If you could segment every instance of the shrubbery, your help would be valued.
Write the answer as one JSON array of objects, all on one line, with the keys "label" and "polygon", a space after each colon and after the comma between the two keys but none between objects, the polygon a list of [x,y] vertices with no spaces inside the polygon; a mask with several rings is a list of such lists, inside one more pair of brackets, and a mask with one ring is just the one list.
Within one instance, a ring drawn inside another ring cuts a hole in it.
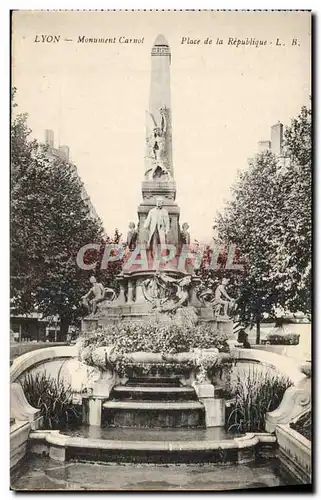
[{"label": "shrubbery", "polygon": [[265,341],[266,344],[275,345],[298,345],[300,336],[299,334],[272,334],[268,335]]},{"label": "shrubbery", "polygon": [[142,352],[172,354],[186,352],[190,351],[195,348],[200,349],[217,348],[222,352],[228,352],[227,337],[213,330],[211,326],[202,324],[195,326],[181,326],[177,324],[169,323],[163,323],[154,319],[147,322],[134,322],[122,323],[118,325],[109,325],[99,329],[87,335],[82,338],[82,349],[90,345],[94,348],[111,345],[115,346],[115,352],[124,353]]},{"label": "shrubbery", "polygon": [[307,439],[311,441],[312,431],[312,421],[311,410],[309,410],[309,411],[305,413],[294,423],[290,424],[290,427],[296,431]]},{"label": "shrubbery", "polygon": [[[160,321],[152,317],[148,322],[123,322],[117,325],[108,325],[82,337],[80,352],[81,359],[87,364],[94,365],[91,355],[94,350],[99,347],[113,346],[113,356],[118,359],[114,367],[119,374],[124,374],[128,362],[127,355],[136,352],[156,353],[163,355],[165,364],[167,355],[191,352],[190,368],[195,367],[204,379],[206,372],[221,364],[221,359],[215,354],[202,354],[203,349],[215,348],[224,353],[228,353],[229,349],[226,336],[216,331],[209,325],[200,324],[196,326],[180,325],[172,322]],[[186,361],[185,368],[189,368]]]}]

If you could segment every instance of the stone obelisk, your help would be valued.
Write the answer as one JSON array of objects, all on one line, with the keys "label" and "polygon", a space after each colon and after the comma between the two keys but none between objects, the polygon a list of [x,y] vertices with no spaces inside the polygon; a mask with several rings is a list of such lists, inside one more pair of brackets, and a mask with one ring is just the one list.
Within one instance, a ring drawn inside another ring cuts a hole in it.
[{"label": "stone obelisk", "polygon": [[139,228],[139,244],[146,244],[147,236],[143,228],[147,215],[151,208],[155,207],[157,198],[162,198],[164,208],[168,211],[170,222],[170,230],[166,242],[179,246],[180,237],[179,218],[179,208],[175,202],[176,194],[176,186],[174,178],[172,151],[171,97],[170,86],[170,74],[171,54],[169,45],[164,36],[159,34],[154,43],[151,53],[151,76],[149,106],[146,112],[146,141],[144,181],[142,183],[142,192],[143,202],[138,206]]}]

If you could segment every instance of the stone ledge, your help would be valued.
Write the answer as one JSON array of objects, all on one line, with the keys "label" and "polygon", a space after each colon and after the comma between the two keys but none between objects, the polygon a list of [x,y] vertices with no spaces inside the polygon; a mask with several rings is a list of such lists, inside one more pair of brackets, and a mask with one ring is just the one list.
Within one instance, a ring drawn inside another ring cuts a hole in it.
[{"label": "stone ledge", "polygon": [[233,348],[233,354],[237,362],[248,362],[259,363],[276,370],[280,373],[286,376],[295,384],[299,384],[303,380],[307,378],[300,370],[300,365],[297,361],[279,354],[273,353],[268,351],[264,351],[256,349],[245,349]]},{"label": "stone ledge", "polygon": [[312,480],[312,455],[311,442],[288,425],[277,425],[275,431],[277,441],[279,448],[279,457],[282,463],[287,470],[304,484],[310,484]]},{"label": "stone ledge", "polygon": [[[264,433],[249,433],[240,438],[236,438],[221,440],[197,441],[129,441],[71,437],[62,434],[58,431],[37,431],[30,434],[30,449],[35,453],[45,453],[55,459],[60,461],[64,461],[68,455],[68,450],[77,450],[77,456],[83,452],[85,457],[88,457],[89,450],[104,450],[107,452],[132,452],[135,460],[139,456],[134,453],[146,452],[146,459],[148,463],[152,463],[152,455],[149,453],[162,451],[166,453],[164,457],[164,463],[166,463],[166,454],[175,452],[179,453],[184,452],[190,452],[188,460],[191,462],[198,459],[195,454],[204,452],[207,461],[209,457],[208,453],[218,453],[218,459],[213,455],[210,456],[210,461],[230,461],[244,463],[249,462],[254,460],[257,446],[261,443],[264,447],[268,442],[272,444],[276,442],[275,436]],[[111,455],[107,454],[108,459],[111,463]],[[226,455],[230,452],[230,458]]]},{"label": "stone ledge", "polygon": [[116,385],[118,386],[114,386],[113,390],[117,392],[136,392],[153,393],[157,392],[158,393],[184,393],[188,392],[192,394],[194,394],[194,389],[191,387],[162,387],[140,386],[136,386]]},{"label": "stone ledge", "polygon": [[77,357],[78,353],[78,347],[74,345],[75,346],[63,346],[49,347],[29,352],[19,357],[14,360],[10,370],[10,382],[14,382],[18,380],[21,375],[28,370],[36,365],[39,365],[48,361],[52,361],[53,359]]},{"label": "stone ledge", "polygon": [[27,450],[27,444],[31,426],[29,422],[16,421],[10,428],[10,469],[14,468],[23,459],[26,454]]},{"label": "stone ledge", "polygon": [[198,410],[204,408],[202,404],[198,402],[193,401],[189,402],[157,402],[121,401],[106,401],[102,406],[106,409],[129,410],[162,410],[166,411],[185,410]]}]

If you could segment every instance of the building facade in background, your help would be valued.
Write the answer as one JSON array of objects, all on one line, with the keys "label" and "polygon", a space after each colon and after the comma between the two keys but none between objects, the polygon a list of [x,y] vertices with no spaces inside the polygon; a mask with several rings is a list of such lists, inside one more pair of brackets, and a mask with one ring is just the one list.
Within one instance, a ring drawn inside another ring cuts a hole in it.
[{"label": "building facade in background", "polygon": [[55,148],[54,139],[54,132],[49,129],[45,129],[45,145],[48,146],[48,151],[54,156],[56,156],[65,161],[68,161],[74,169],[74,173],[77,178],[81,188],[81,194],[82,198],[86,205],[89,211],[90,216],[97,221],[101,222],[101,220],[97,213],[95,208],[87,192],[83,182],[78,172],[77,168],[70,160],[70,150],[69,146],[65,145],[59,145],[58,148]]},{"label": "building facade in background", "polygon": [[289,164],[289,157],[287,157],[283,147],[283,136],[284,128],[282,123],[278,122],[278,123],[272,126],[270,134],[270,140],[264,140],[258,142],[258,152],[271,151],[278,159],[278,163],[280,167],[287,167]]},{"label": "building facade in background", "polygon": [[[17,314],[14,307],[12,305],[10,317],[10,328],[14,339],[19,342],[28,341],[48,341],[55,342],[59,334],[59,317],[57,316],[50,318],[43,317],[43,315],[36,312],[32,312],[28,314],[21,315]],[[46,128],[44,144],[48,147],[48,151],[51,156],[60,158],[61,160],[69,162],[74,171],[74,174],[81,188],[81,195],[84,202],[88,209],[90,217],[102,223],[97,213],[93,204],[86,190],[83,182],[78,173],[77,167],[70,161],[70,148],[66,145],[55,147],[54,138],[54,132]]]}]

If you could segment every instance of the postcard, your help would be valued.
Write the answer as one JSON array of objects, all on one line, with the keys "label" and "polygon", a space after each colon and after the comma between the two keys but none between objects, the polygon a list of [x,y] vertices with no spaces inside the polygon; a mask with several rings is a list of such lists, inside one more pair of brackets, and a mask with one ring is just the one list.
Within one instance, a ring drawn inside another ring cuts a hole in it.
[{"label": "postcard", "polygon": [[311,11],[233,11],[17,10],[12,12],[11,164],[10,397],[10,463],[12,491],[233,491],[269,488],[269,492],[312,487],[311,323],[312,319],[312,200]]}]

